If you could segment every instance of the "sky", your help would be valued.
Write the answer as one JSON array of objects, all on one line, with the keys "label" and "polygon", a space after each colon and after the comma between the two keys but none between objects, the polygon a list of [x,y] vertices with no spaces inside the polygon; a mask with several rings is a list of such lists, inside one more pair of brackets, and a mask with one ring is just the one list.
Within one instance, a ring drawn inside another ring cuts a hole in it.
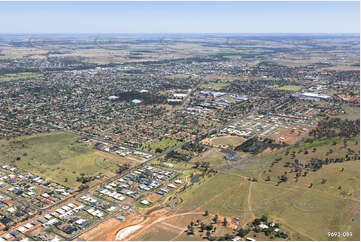
[{"label": "sky", "polygon": [[0,33],[130,33],[360,33],[360,2],[355,2],[0,2]]}]

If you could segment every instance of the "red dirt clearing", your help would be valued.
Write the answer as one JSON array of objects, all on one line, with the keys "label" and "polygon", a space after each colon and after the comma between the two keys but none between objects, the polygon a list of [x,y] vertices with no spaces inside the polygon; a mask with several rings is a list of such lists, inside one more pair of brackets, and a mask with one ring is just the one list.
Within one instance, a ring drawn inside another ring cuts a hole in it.
[{"label": "red dirt clearing", "polygon": [[273,138],[278,142],[280,143],[283,142],[289,144],[294,144],[303,138],[309,132],[309,128],[307,128],[303,126],[294,126],[296,127],[284,128],[278,131],[273,134]]}]

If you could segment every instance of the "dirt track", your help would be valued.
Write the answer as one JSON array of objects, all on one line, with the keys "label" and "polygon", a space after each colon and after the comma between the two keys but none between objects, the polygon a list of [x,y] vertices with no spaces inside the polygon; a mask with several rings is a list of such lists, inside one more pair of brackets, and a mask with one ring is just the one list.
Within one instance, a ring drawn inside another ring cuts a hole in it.
[{"label": "dirt track", "polygon": [[181,216],[192,215],[199,215],[205,213],[203,212],[186,212],[188,213],[176,214],[172,215],[164,217],[164,216],[158,218],[154,220],[151,218],[146,220],[139,225],[142,225],[142,228],[136,231],[136,232],[125,238],[123,239],[126,240],[133,240],[140,236],[150,228],[158,223],[164,222],[165,221],[169,219]]},{"label": "dirt track", "polygon": [[117,219],[113,218],[108,220],[103,223],[102,223],[93,229],[81,236],[82,239],[92,241],[113,241],[115,238],[119,230],[134,224],[135,223],[142,221],[142,217],[134,217],[134,218],[128,221],[127,220],[122,222]]}]

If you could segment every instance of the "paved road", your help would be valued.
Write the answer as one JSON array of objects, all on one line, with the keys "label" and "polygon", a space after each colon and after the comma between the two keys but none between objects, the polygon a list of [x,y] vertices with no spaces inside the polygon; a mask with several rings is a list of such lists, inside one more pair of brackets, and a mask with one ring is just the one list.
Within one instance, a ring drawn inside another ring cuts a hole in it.
[{"label": "paved road", "polygon": [[[62,200],[47,207],[37,210],[40,212],[45,212],[52,209],[57,206],[61,206],[68,201],[84,194],[88,193],[91,189],[102,186],[115,180],[127,173],[131,172],[133,170],[146,165],[154,160],[164,156],[171,152],[175,150],[183,147],[187,142],[176,146],[171,149],[164,152],[160,154],[155,155],[147,152],[143,152],[149,154],[154,155],[152,158],[148,159],[142,163],[128,170],[124,173],[115,175],[115,176],[108,178],[101,182],[93,185],[86,189],[79,191],[72,195]],[[80,233],[76,235],[68,239],[70,240],[74,240],[82,235],[110,218],[118,216],[122,210],[121,210],[116,213],[103,219],[98,221]],[[196,142],[207,137],[211,134],[217,132],[231,124],[232,124],[237,120],[243,118],[245,115],[234,120],[233,120],[218,128],[210,130],[207,134],[188,142]],[[96,138],[80,134],[67,130],[62,129],[61,131],[74,134],[85,138],[98,140],[114,145],[118,145],[118,144],[100,139],[101,138]],[[0,193],[13,198],[13,199],[18,201],[25,206],[27,204],[21,201],[20,201],[15,197],[4,192],[0,191]],[[183,104],[186,104],[189,100],[190,95],[188,95]],[[136,150],[127,146],[130,150]],[[190,93],[190,94],[194,92],[194,88]],[[64,236],[58,235],[64,238]],[[122,145],[122,146],[127,147],[123,145]]]},{"label": "paved road", "polygon": [[[99,141],[116,146],[121,146],[126,148],[130,150],[131,151],[140,151],[133,148],[126,145],[121,144],[121,145],[117,143],[105,140],[101,138],[97,137],[96,138],[88,135],[83,135],[85,134],[75,132],[67,129],[59,129],[59,131],[66,133],[67,133],[82,137],[83,138],[91,139],[97,141]],[[153,155],[155,154],[151,153],[145,151],[141,151],[142,152],[149,155]]]},{"label": "paved road", "polygon": [[[130,169],[125,173],[114,176],[99,184],[94,185],[88,189],[85,190],[73,195],[72,197],[79,196],[80,194],[88,192],[88,190],[97,186],[107,183],[109,183],[114,180],[136,169],[146,165],[150,162],[161,157],[162,157],[175,150],[183,147],[187,142],[185,142],[181,144],[174,147],[173,148],[166,151],[149,159],[142,163]],[[105,221],[111,218],[114,218],[120,214],[121,210],[120,211],[114,214],[96,222],[86,229],[78,234],[70,238],[70,240],[73,240],[80,237],[80,236],[94,228]],[[216,131],[218,131],[222,129],[228,125],[234,122],[234,120],[221,127],[210,131],[205,135],[202,135],[206,137],[208,136],[212,133]],[[198,138],[194,139],[197,140],[200,138],[196,139]],[[203,136],[202,138],[199,139],[203,139]]]},{"label": "paved road", "polygon": [[[167,151],[155,156],[136,166],[128,170],[124,173],[118,174],[112,177],[108,178],[100,183],[95,184],[86,189],[79,191],[72,195],[62,200],[47,207],[39,209],[38,211],[42,213],[44,213],[49,210],[53,209],[55,207],[63,205],[65,203],[70,200],[87,193],[92,189],[98,187],[100,187],[111,182],[132,171],[138,168],[147,164],[152,161],[165,155],[177,149],[182,147],[185,143],[177,146]],[[86,232],[94,228],[105,221],[111,218],[118,216],[122,210],[121,210],[116,213],[103,219],[98,221],[80,233],[70,238],[66,238],[66,240],[73,240],[77,238]],[[3,194],[8,196],[10,196],[7,194]],[[2,192],[0,191],[0,193],[4,193]],[[61,236],[64,238],[66,237]]]},{"label": "paved road", "polygon": [[23,206],[28,207],[28,206],[31,207],[31,204],[29,203],[27,203],[19,199],[15,196],[11,194],[9,194],[0,190],[0,193],[11,198],[16,201],[23,205]]}]

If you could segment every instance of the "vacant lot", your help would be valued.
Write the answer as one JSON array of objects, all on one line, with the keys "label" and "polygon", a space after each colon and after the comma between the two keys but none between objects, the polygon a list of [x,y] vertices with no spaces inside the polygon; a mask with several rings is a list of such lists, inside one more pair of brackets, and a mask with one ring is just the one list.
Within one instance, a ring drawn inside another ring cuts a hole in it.
[{"label": "vacant lot", "polygon": [[147,152],[154,153],[161,153],[174,147],[181,144],[182,142],[179,141],[174,139],[166,138],[164,138],[157,141],[147,145],[142,146],[142,150]]},{"label": "vacant lot", "polygon": [[[232,215],[232,211],[234,216],[238,216],[234,209],[228,204],[241,193],[247,190],[246,185],[243,178],[236,176],[230,176],[227,174],[222,174],[220,173],[213,177],[204,179],[199,182],[201,183],[196,183],[188,190],[182,194],[182,198],[184,201],[181,210],[187,211],[188,210],[196,210],[203,211],[208,210],[212,213],[218,213],[228,215]],[[241,203],[243,201],[237,200]]]},{"label": "vacant lot", "polygon": [[[321,193],[315,190],[307,190],[287,188],[282,188],[262,183],[254,183],[251,201],[254,212],[256,216],[261,216],[265,214],[280,223],[282,227],[287,228],[291,234],[291,239],[298,240],[328,240],[327,231],[349,231],[353,233],[353,237],[348,239],[353,240],[359,240],[359,206],[358,202],[343,199],[335,197],[331,194]],[[345,241],[347,238],[338,238]]]},{"label": "vacant lot", "polygon": [[[139,236],[133,240],[142,241],[146,240],[155,241],[159,240],[164,241],[164,240],[173,241],[196,241],[203,240],[207,241],[206,236],[206,231],[200,232],[199,228],[200,226],[199,224],[195,225],[194,230],[194,234],[190,235],[186,233],[187,227],[191,222],[196,223],[197,220],[206,224],[211,224],[213,216],[204,216],[198,212],[190,212],[188,213],[171,215],[160,219],[161,221],[152,225],[150,228],[143,232],[141,236]],[[212,232],[212,236],[221,236],[227,233],[229,234],[232,233],[232,229],[228,227],[223,226],[222,221],[219,216],[219,222],[216,224],[212,224],[217,228],[217,232]]]},{"label": "vacant lot", "polygon": [[[211,213],[217,213],[224,216],[238,217],[241,224],[245,224],[255,217],[266,215],[271,219],[281,224],[281,228],[290,234],[292,240],[328,240],[327,231],[348,231],[353,233],[353,238],[338,238],[338,240],[359,240],[360,211],[359,200],[360,164],[359,160],[326,165],[316,172],[311,172],[305,177],[300,177],[297,183],[293,180],[295,173],[288,173],[289,180],[275,187],[277,176],[283,175],[286,170],[283,166],[284,162],[292,160],[289,155],[285,155],[286,149],[290,153],[295,150],[297,158],[302,164],[312,158],[322,159],[326,157],[325,153],[332,149],[337,152],[327,155],[331,159],[345,154],[348,148],[358,152],[358,136],[346,142],[346,149],[341,138],[337,138],[309,143],[301,143],[294,147],[290,147],[277,151],[263,153],[251,159],[263,160],[267,166],[256,173],[257,169],[252,169],[253,163],[236,171],[236,166],[228,170],[223,170],[215,176],[201,181],[182,194],[183,203],[180,208],[182,212],[191,210],[196,211],[203,211],[207,210]],[[247,176],[255,177],[257,180],[253,182],[248,181],[245,177],[241,177],[240,174]],[[282,156],[282,161],[271,166],[272,161]],[[271,181],[264,181],[267,176],[271,176]],[[312,152],[313,146],[317,149]],[[304,153],[305,148],[309,151]],[[314,185],[309,188],[310,183]]]},{"label": "vacant lot", "polygon": [[8,141],[2,141],[0,149],[2,150],[0,157],[6,160],[10,160],[13,164],[19,168],[47,178],[52,181],[65,185],[72,188],[76,188],[81,184],[75,180],[82,174],[86,176],[93,176],[102,173],[108,176],[112,176],[117,168],[117,161],[110,159],[111,157],[104,158],[101,152],[95,150],[89,146],[76,141],[80,138],[72,134],[58,133],[47,134],[21,138]]},{"label": "vacant lot", "polygon": [[204,162],[209,162],[211,166],[218,166],[224,164],[226,164],[226,160],[224,159],[225,153],[220,152],[218,148],[211,148],[211,149],[202,154],[198,157],[193,158],[192,161],[197,162],[195,161]]}]

